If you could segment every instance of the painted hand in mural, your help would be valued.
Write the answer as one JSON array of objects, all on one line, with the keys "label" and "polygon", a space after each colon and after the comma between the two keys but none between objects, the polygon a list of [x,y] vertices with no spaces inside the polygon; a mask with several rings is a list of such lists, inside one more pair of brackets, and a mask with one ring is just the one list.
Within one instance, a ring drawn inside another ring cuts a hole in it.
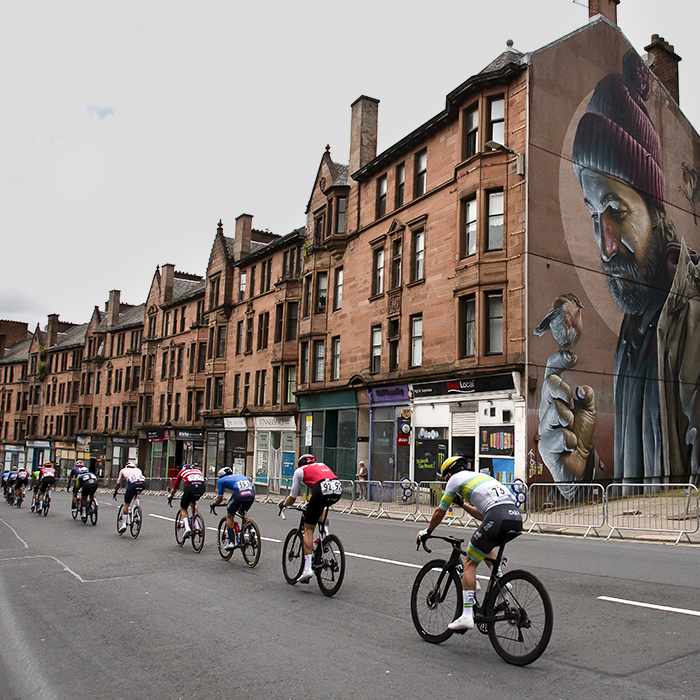
[{"label": "painted hand in mural", "polygon": [[539,411],[540,422],[539,429],[540,436],[539,451],[555,482],[578,480],[583,476],[587,461],[593,448],[595,431],[596,417],[595,395],[593,389],[586,385],[577,387],[574,394],[569,386],[562,378],[563,371],[573,368],[578,360],[571,351],[561,350],[549,357],[542,392]]}]

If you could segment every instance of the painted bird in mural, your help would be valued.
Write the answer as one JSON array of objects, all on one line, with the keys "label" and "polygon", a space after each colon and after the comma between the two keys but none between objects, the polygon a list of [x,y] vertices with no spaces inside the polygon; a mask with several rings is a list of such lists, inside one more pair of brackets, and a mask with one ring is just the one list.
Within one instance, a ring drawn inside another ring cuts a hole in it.
[{"label": "painted bird in mural", "polygon": [[568,350],[575,346],[580,337],[582,329],[582,309],[584,308],[579,298],[574,293],[563,293],[554,300],[550,309],[540,324],[534,329],[533,333],[538,336],[544,335],[548,329],[551,329],[554,338],[561,348]]},{"label": "painted bird in mural", "polygon": [[694,222],[697,226],[697,208],[700,203],[700,171],[696,168],[691,168],[684,162],[681,164],[683,184],[679,188],[680,192],[686,197],[690,203],[694,219]]}]

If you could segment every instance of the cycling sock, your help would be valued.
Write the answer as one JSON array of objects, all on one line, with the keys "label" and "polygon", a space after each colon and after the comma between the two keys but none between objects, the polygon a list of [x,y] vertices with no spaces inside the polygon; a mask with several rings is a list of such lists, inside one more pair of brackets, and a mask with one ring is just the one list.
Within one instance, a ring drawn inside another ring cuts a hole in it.
[{"label": "cycling sock", "polygon": [[235,537],[235,533],[233,528],[227,528],[228,538],[229,542],[235,542],[236,538]]},{"label": "cycling sock", "polygon": [[310,553],[309,555],[305,555],[305,560],[304,569],[309,571],[312,567],[312,563],[311,565],[312,560],[312,556]]},{"label": "cycling sock", "polygon": [[185,531],[189,531],[190,529],[189,518],[184,518],[183,521]]}]

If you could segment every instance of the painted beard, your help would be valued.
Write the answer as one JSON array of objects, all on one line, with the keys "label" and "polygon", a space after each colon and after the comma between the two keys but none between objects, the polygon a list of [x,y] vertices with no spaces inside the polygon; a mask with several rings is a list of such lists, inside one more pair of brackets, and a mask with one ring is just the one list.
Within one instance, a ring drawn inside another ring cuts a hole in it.
[{"label": "painted beard", "polygon": [[613,300],[623,313],[631,315],[640,314],[644,311],[648,300],[651,285],[664,250],[664,244],[659,230],[656,225],[652,231],[652,241],[645,255],[638,260],[632,257],[623,258],[618,255],[608,262],[601,259],[601,266],[606,275],[607,283]]}]

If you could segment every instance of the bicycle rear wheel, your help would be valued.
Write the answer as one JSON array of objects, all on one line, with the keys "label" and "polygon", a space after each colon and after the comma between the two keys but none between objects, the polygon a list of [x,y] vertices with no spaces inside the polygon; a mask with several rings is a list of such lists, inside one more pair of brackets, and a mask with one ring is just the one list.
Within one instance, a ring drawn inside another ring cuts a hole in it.
[{"label": "bicycle rear wheel", "polygon": [[344,578],[345,568],[345,553],[342,544],[336,535],[330,534],[323,539],[319,555],[321,560],[321,567],[316,570],[316,574],[319,586],[324,595],[331,597],[340,589]]},{"label": "bicycle rear wheel", "polygon": [[130,526],[130,531],[132,538],[136,539],[139,536],[142,524],[143,515],[142,510],[138,504],[132,507],[131,521]]},{"label": "bicycle rear wheel", "polygon": [[43,508],[43,516],[47,516],[50,508],[51,500],[49,497],[48,493],[47,493],[44,499]]},{"label": "bicycle rear wheel", "polygon": [[98,505],[96,500],[92,497],[89,513],[90,520],[93,526],[96,525],[98,518]]},{"label": "bicycle rear wheel", "polygon": [[244,523],[241,533],[242,553],[244,560],[248,567],[252,568],[256,566],[260,558],[261,550],[261,538],[257,524],[254,521],[250,520]]},{"label": "bicycle rear wheel", "polygon": [[445,570],[446,560],[435,559],[425,564],[416,576],[411,593],[411,613],[414,626],[422,638],[431,643],[443,643],[454,633],[447,626],[462,613],[462,585],[455,569]]},{"label": "bicycle rear wheel", "polygon": [[79,509],[77,501],[74,505],[71,501],[71,514],[73,519],[76,520],[79,513]]},{"label": "bicycle rear wheel", "polygon": [[521,666],[531,663],[541,656],[548,644],[553,630],[553,610],[550,598],[544,586],[534,575],[522,570],[515,570],[507,573],[499,579],[498,586],[493,588],[485,605],[485,615],[503,618],[496,621],[487,622],[488,635],[494,650],[508,663]]},{"label": "bicycle rear wheel", "polygon": [[225,548],[229,541],[226,523],[226,517],[222,517],[218,525],[217,532],[217,545],[220,556],[226,561],[230,560],[233,554],[233,549],[227,550]]},{"label": "bicycle rear wheel", "polygon": [[205,538],[205,527],[203,519],[201,515],[197,512],[191,519],[192,532],[191,536],[192,544],[194,551],[198,553],[202,550]]},{"label": "bicycle rear wheel", "polygon": [[283,574],[288,583],[294,585],[301,574],[304,562],[303,547],[303,542],[298,529],[289,531],[284,543],[282,557]]},{"label": "bicycle rear wheel", "polygon": [[178,546],[182,547],[185,541],[185,536],[184,523],[182,522],[182,518],[180,510],[178,510],[176,515],[175,524],[175,535]]}]

